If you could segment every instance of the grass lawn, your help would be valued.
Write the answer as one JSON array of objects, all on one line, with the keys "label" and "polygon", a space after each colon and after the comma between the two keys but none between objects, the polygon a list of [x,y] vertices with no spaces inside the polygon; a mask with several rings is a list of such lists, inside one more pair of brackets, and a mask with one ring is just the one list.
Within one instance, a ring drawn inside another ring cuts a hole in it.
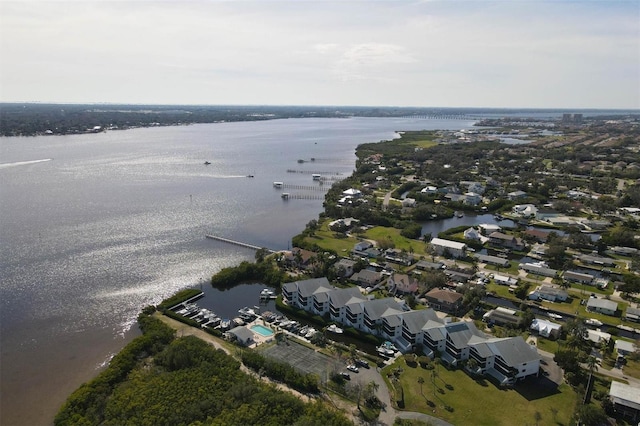
[{"label": "grass lawn", "polygon": [[500,267],[494,265],[486,264],[485,269],[496,271],[497,274],[509,274],[513,275],[518,276],[518,264],[515,262],[509,262],[509,266],[508,268]]},{"label": "grass lawn", "polygon": [[328,229],[328,224],[331,220],[326,220],[321,224],[320,228],[316,231],[312,237],[306,237],[304,241],[317,245],[325,250],[334,250],[338,255],[345,253],[349,254],[358,241],[355,237],[343,238],[336,238],[334,232]]},{"label": "grass lawn", "polygon": [[627,358],[627,363],[623,366],[623,371],[626,376],[634,377],[635,378],[640,379],[640,361],[635,361],[628,359]]},{"label": "grass lawn", "polygon": [[[581,306],[580,301],[581,299],[588,300],[590,293],[578,294],[572,291],[571,294],[572,303],[555,303],[544,301],[542,301],[542,305],[555,310],[573,314],[585,318],[592,318],[597,319],[605,323],[614,325],[623,324],[634,326],[634,323],[622,320],[620,316],[611,316],[594,312],[588,312],[586,309],[586,304]],[[619,307],[624,307],[620,302]]]},{"label": "grass lawn", "polygon": [[413,255],[426,255],[426,246],[423,242],[416,240],[407,238],[400,235],[401,230],[395,228],[376,226],[366,231],[365,236],[367,239],[371,239],[377,241],[383,241],[390,239],[393,243],[396,249],[405,250],[410,253],[413,251]]},{"label": "grass lawn", "polygon": [[605,295],[612,295],[614,290],[612,285],[604,289],[601,289],[597,287],[588,285],[584,285],[577,283],[571,283],[571,289],[574,293],[577,292],[581,293],[583,292],[588,295],[592,293],[600,294]]},{"label": "grass lawn", "polygon": [[[568,425],[576,402],[577,395],[568,385],[548,386],[547,379],[526,381],[515,388],[506,390],[500,389],[487,380],[481,379],[476,381],[460,370],[450,371],[440,365],[436,386],[444,392],[435,391],[435,397],[431,371],[419,367],[413,368],[406,365],[403,359],[399,358],[393,365],[382,370],[384,376],[395,368],[400,366],[404,371],[399,375],[404,392],[405,410],[421,412],[441,418],[455,425],[495,425],[536,424],[535,413],[539,413],[541,417],[538,425]],[[445,406],[453,407],[453,411],[446,411]],[[427,401],[435,402],[435,407],[431,407]],[[421,386],[418,380],[420,377],[425,381]]]},{"label": "grass lawn", "polygon": [[420,140],[416,141],[412,141],[411,144],[424,149],[432,147],[437,145],[438,143],[432,140]]},{"label": "grass lawn", "polygon": [[513,294],[509,292],[509,287],[507,286],[496,284],[493,281],[486,285],[486,292],[492,292],[499,296],[513,301],[519,303],[523,302]]},{"label": "grass lawn", "polygon": [[559,346],[558,340],[554,341],[540,336],[538,336],[537,341],[537,347],[540,349],[550,353],[555,354]]}]

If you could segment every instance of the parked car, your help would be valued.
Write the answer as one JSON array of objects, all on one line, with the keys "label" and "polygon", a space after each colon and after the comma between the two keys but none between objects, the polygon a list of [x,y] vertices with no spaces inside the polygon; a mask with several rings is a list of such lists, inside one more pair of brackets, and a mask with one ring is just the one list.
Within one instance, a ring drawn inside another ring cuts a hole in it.
[{"label": "parked car", "polygon": [[349,374],[345,372],[340,372],[342,373],[339,373],[342,378],[346,380],[350,380],[350,376]]},{"label": "parked car", "polygon": [[358,373],[358,371],[359,371],[357,366],[355,365],[348,365],[347,368],[348,370],[353,372]]}]

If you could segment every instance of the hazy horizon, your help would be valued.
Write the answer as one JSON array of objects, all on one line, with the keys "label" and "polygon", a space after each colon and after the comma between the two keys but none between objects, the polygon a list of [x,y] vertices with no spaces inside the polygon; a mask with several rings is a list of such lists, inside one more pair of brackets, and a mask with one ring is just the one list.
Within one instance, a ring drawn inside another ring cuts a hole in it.
[{"label": "hazy horizon", "polygon": [[446,1],[435,0],[417,1],[202,1],[0,1],[0,103],[43,103],[139,105],[403,107],[428,108],[561,109],[604,109],[629,110],[640,109],[640,2],[634,1]]}]

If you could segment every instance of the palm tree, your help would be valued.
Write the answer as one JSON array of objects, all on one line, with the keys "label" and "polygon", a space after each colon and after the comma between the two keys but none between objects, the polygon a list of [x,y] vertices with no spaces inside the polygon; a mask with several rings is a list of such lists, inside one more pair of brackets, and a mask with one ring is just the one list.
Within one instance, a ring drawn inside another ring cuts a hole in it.
[{"label": "palm tree", "polygon": [[422,388],[423,382],[424,384],[424,378],[420,376],[417,380],[420,385],[420,391],[422,396],[424,396]]},{"label": "palm tree", "polygon": [[598,363],[597,359],[593,356],[589,356],[587,359],[586,364],[587,362],[587,366],[591,374],[598,369]]}]

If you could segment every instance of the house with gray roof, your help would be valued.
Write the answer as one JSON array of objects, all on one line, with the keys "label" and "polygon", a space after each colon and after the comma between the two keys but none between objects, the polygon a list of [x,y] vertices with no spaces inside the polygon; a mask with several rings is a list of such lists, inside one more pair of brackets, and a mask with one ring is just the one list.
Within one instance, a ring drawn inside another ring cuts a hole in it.
[{"label": "house with gray roof", "polygon": [[352,276],[354,272],[353,269],[356,263],[355,261],[350,259],[343,258],[334,264],[334,268],[338,275],[338,276],[347,278]]},{"label": "house with gray roof", "polygon": [[429,262],[424,260],[420,260],[422,261],[417,262],[416,267],[418,269],[426,271],[427,270],[439,270],[443,269],[444,265],[443,263],[439,262]]},{"label": "house with gray roof", "polygon": [[637,388],[614,380],[611,383],[609,394],[609,396],[614,406],[614,411],[620,416],[627,420],[631,424],[636,424],[636,422],[640,421],[640,393]]},{"label": "house with gray roof", "polygon": [[553,302],[562,302],[566,301],[568,297],[568,293],[562,289],[556,286],[540,285],[536,289],[529,293],[528,298],[531,300],[547,300]]},{"label": "house with gray roof", "polygon": [[364,315],[360,330],[374,334],[378,334],[377,329],[382,326],[382,319],[386,316],[405,312],[409,309],[406,305],[398,303],[394,298],[385,298],[381,299],[376,299],[368,301],[362,303]]},{"label": "house with gray roof", "polygon": [[496,256],[478,254],[474,254],[473,257],[475,257],[479,262],[506,268],[510,267],[510,263],[508,259]]},{"label": "house with gray roof", "polygon": [[346,306],[352,304],[358,304],[368,299],[364,296],[363,296],[359,289],[355,287],[348,287],[350,288],[337,289],[329,293],[329,311],[331,319],[340,323],[345,323],[346,317]]},{"label": "house with gray roof", "polygon": [[618,308],[618,303],[613,301],[602,298],[590,297],[587,303],[587,310],[589,311],[602,313],[607,315],[614,316]]},{"label": "house with gray roof", "polygon": [[562,278],[566,280],[571,282],[575,282],[583,284],[592,284],[596,277],[590,274],[572,271],[568,271],[563,272]]},{"label": "house with gray roof", "polygon": [[590,255],[584,254],[577,257],[582,262],[586,264],[599,265],[609,267],[614,267],[615,263],[613,259],[607,258],[602,256]]},{"label": "house with gray roof", "polygon": [[625,314],[625,318],[630,321],[639,322],[640,322],[640,309],[638,308],[627,307]]},{"label": "house with gray roof", "polygon": [[442,324],[444,323],[437,315],[433,309],[420,309],[422,310],[411,311],[401,314],[402,323],[401,328],[401,334],[395,341],[397,347],[404,352],[410,351],[415,345],[423,343],[423,339],[422,330],[429,321]]},{"label": "house with gray roof", "polygon": [[549,277],[554,277],[557,275],[558,271],[554,269],[550,268],[534,263],[520,263],[519,268],[529,273]]},{"label": "house with gray roof", "polygon": [[[317,278],[287,283],[282,286],[282,292],[284,301],[291,306],[304,309],[309,311],[312,308],[315,295],[318,301],[318,306],[325,304],[328,312],[328,297],[319,295],[332,291],[336,288],[331,285],[325,276],[321,278]],[[325,309],[323,306],[321,309]]]},{"label": "house with gray roof", "polygon": [[353,274],[350,279],[357,284],[363,287],[373,287],[379,283],[383,279],[381,273],[373,270],[367,269],[362,270]]},{"label": "house with gray roof", "polygon": [[445,255],[443,254],[448,253],[453,257],[457,258],[466,256],[466,251],[467,247],[466,244],[454,241],[438,238],[433,238],[430,242],[431,246],[436,252],[439,255]]},{"label": "house with gray roof", "polygon": [[243,346],[249,346],[254,343],[255,343],[254,338],[254,333],[250,329],[245,326],[239,326],[227,331],[224,335],[228,338],[236,341]]}]

